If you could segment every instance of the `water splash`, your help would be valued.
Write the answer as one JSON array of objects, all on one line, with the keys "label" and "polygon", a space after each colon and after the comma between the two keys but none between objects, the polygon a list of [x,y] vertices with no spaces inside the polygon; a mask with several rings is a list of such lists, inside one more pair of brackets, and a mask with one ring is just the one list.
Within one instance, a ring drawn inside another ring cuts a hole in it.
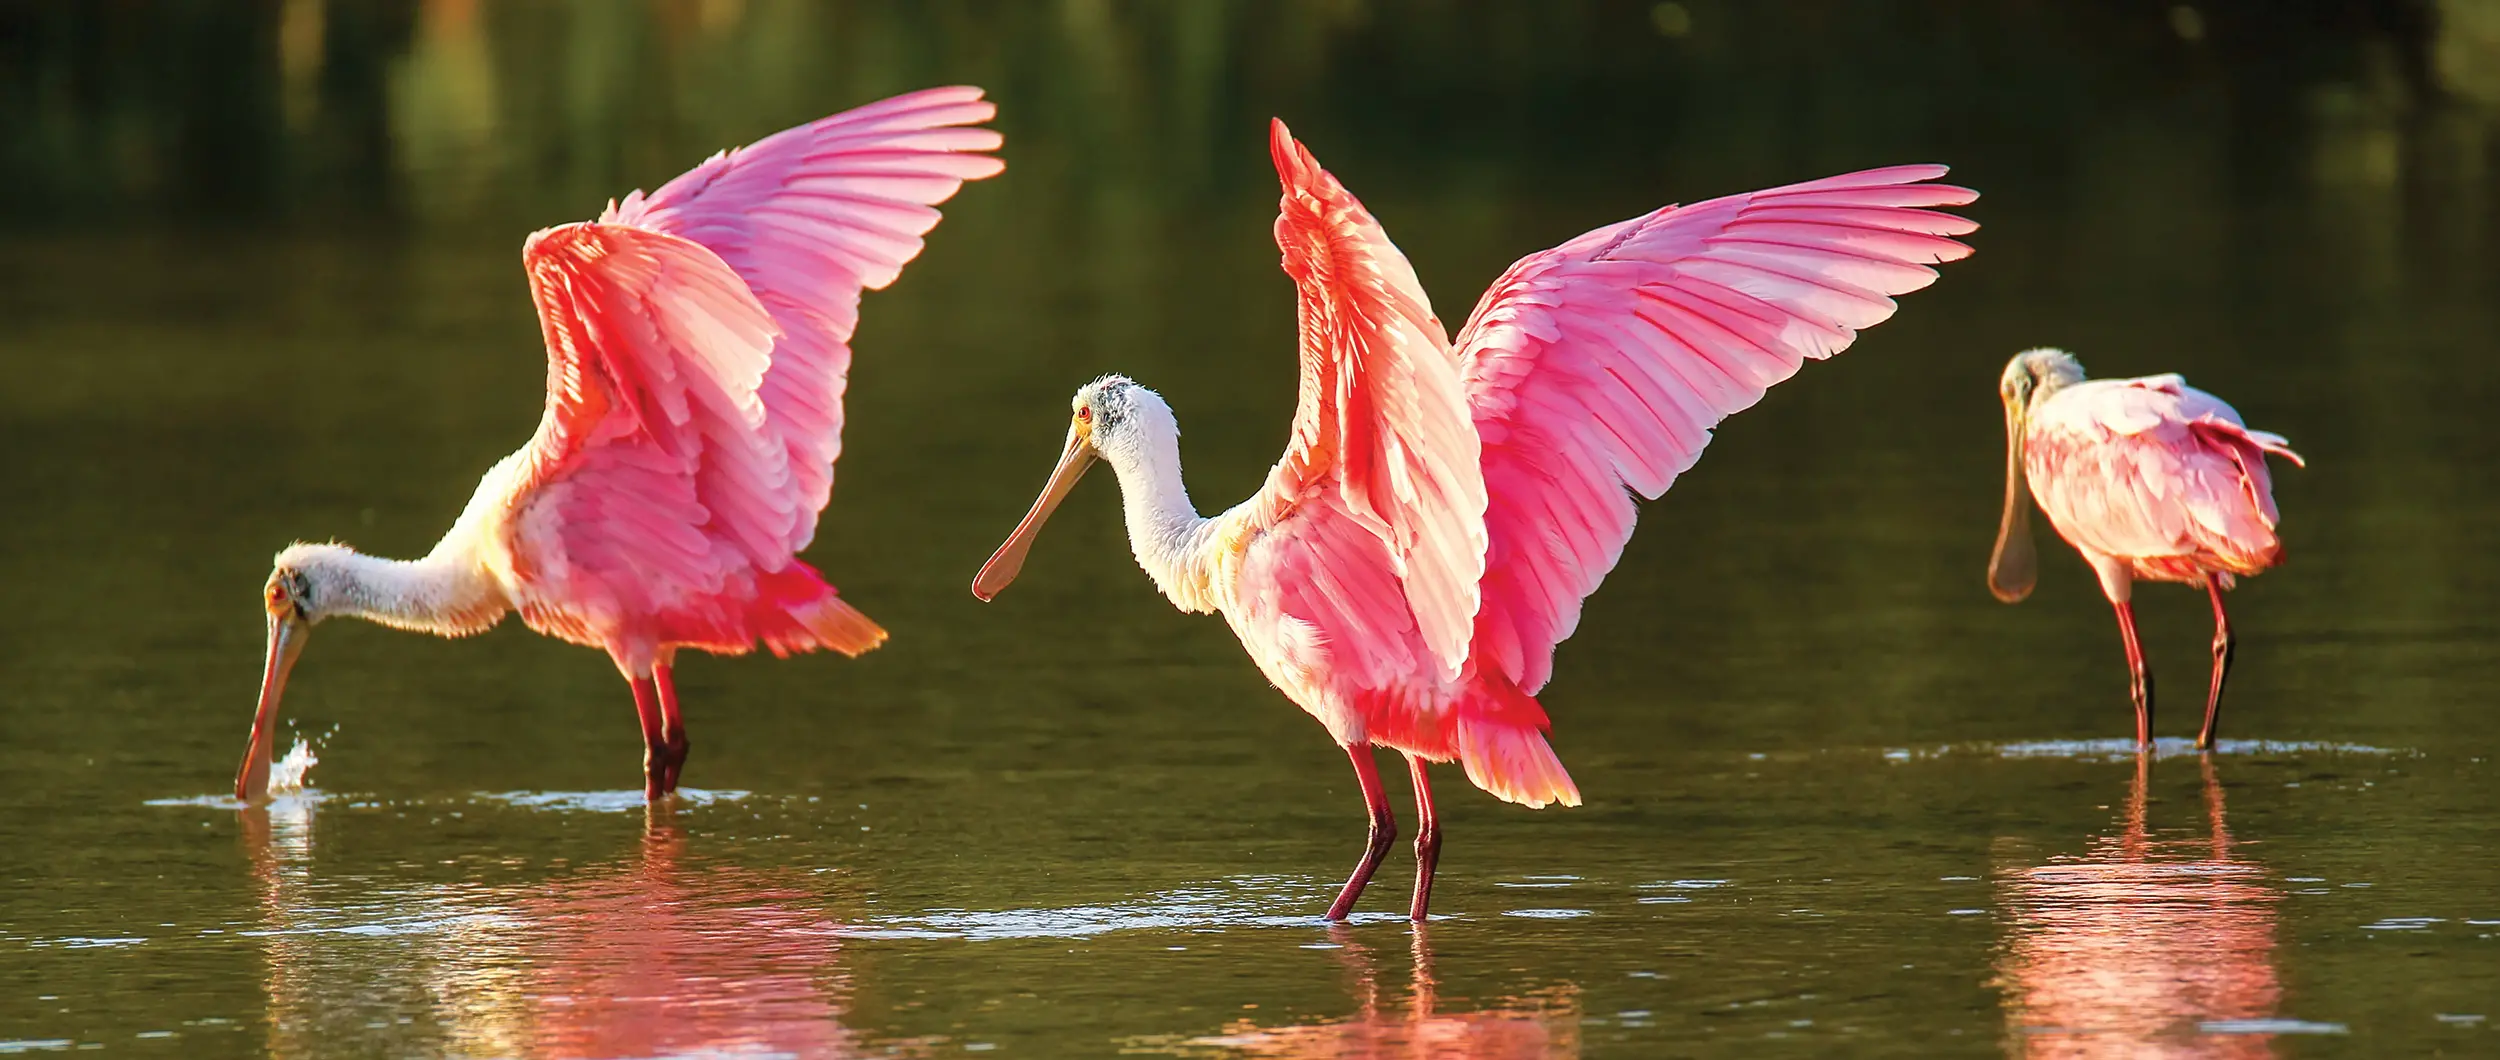
[{"label": "water splash", "polygon": [[266,790],[272,797],[299,793],[309,787],[309,772],[319,761],[311,742],[299,736],[287,753],[272,765]]},{"label": "water splash", "polygon": [[[323,793],[311,787],[310,770],[319,763],[315,741],[325,741],[338,731],[335,727],[309,738],[298,736],[284,756],[273,762],[266,788],[270,807],[274,810],[284,806],[299,806],[306,809],[325,798]],[[167,797],[144,800],[145,805],[162,807],[203,806],[221,809],[241,809],[249,805],[227,793],[182,797]]]}]

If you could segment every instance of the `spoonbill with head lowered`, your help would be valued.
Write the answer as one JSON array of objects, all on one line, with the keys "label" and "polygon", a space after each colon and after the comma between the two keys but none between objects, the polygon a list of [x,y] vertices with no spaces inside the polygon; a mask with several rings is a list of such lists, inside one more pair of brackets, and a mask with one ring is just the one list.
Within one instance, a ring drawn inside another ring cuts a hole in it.
[{"label": "spoonbill with head lowered", "polygon": [[2240,576],[2254,575],[2280,563],[2279,518],[2264,457],[2270,453],[2302,464],[2282,436],[2247,428],[2232,406],[2170,374],[2128,379],[2086,380],[2080,362],[2064,351],[2042,347],[2015,355],[2000,377],[2008,441],[2005,505],[1988,575],[1991,592],[2006,603],[2022,601],[2035,585],[2037,561],[2030,535],[2024,485],[2055,528],[2092,566],[2116,614],[2130,670],[2138,746],[2152,745],[2153,681],[2139,642],[2130,600],[2136,578],[2200,585],[2209,593],[2215,622],[2209,698],[2196,746],[2213,747],[2220,702],[2236,643],[2220,595]]},{"label": "spoonbill with head lowered", "polygon": [[1221,612],[1267,678],[1327,728],[1351,759],[1370,814],[1369,844],[1327,915],[1344,919],[1394,840],[1395,822],[1373,759],[1375,746],[1400,751],[1414,781],[1419,821],[1411,918],[1425,918],[1441,840],[1425,763],[1459,760],[1473,784],[1531,808],[1581,797],[1545,738],[1549,719],[1534,696],[1551,676],[1551,655],[1627,542],[1635,516],[1631,492],[1655,499],[1697,458],[1714,424],[1895,311],[1890,296],[1932,283],[1930,263],[1963,258],[1970,221],[1927,208],[1971,203],[1974,192],[1933,183],[1943,166],[1896,166],[1649,212],[1522,259],[1494,284],[1452,344],[1403,257],[1372,217],[1278,122],[1270,145],[1284,191],[1274,233],[1299,296],[1301,385],[1289,448],[1256,496],[1212,518],[1200,517],[1183,486],[1174,413],[1157,393],[1113,375],[1078,390],[1060,462],[1033,508],[974,580],[973,592],[988,600],[1015,578],[1040,527],[1095,460],[1109,461],[1118,477],[1134,554],[1165,595],[1186,612]]},{"label": "spoonbill with head lowered", "polygon": [[452,528],[425,558],[402,562],[365,556],[337,544],[296,544],[279,553],[265,588],[268,652],[251,741],[236,778],[236,797],[252,802],[265,795],[276,715],[290,670],[314,623],[341,615],[454,637],[483,631],[516,609],[534,631],[607,651],[631,686],[645,741],[645,793],[654,799],[676,788],[688,746],[671,675],[679,648],[738,655],[761,643],[778,654],[830,648],[856,656],[887,636],[795,555],[811,541],[839,451],[845,383],[860,293],[892,283],[961,183],[999,173],[998,133],[978,126],[996,112],[977,87],[948,87],[914,92],[850,110],[717,155],[648,196],[636,191],[596,220],[546,229],[529,237],[523,257],[549,357],[547,408],[532,440],[491,469]]}]

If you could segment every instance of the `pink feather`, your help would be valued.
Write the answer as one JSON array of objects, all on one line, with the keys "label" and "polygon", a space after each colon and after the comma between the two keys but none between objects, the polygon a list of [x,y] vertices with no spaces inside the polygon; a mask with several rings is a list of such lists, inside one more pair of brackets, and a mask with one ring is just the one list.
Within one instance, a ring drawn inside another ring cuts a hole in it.
[{"label": "pink feather", "polygon": [[2024,449],[2025,469],[2035,499],[2061,537],[2091,556],[2105,557],[2140,578],[2201,584],[2208,570],[2229,579],[2254,574],[2280,562],[2279,518],[2264,457],[2270,453],[2300,463],[2300,459],[2278,435],[2247,429],[2232,406],[2171,374],[2132,379],[2089,380],[2061,388],[2038,403],[2030,417]]},{"label": "pink feather", "polygon": [[[1263,526],[1294,520],[1349,519],[1380,540],[1437,672],[1453,677],[1462,665],[1483,564],[1483,483],[1477,465],[1478,448],[1445,334],[1407,262],[1364,208],[1294,140],[1280,120],[1272,125],[1272,151],[1284,191],[1275,230],[1284,269],[1297,282],[1301,325],[1302,395],[1289,448],[1251,505]],[[1330,493],[1330,503],[1309,504]]]},{"label": "pink feather", "polygon": [[[1968,234],[1977,225],[1927,208],[1967,204],[1975,192],[1922,182],[1943,175],[1941,166],[1897,166],[1654,211],[1522,259],[1492,286],[1456,341],[1495,502],[1486,514],[1490,547],[1473,660],[1532,694],[1550,678],[1552,649],[1576,627],[1580,604],[1617,562],[1634,522],[1626,490],[1654,499],[1697,460],[1712,428],[1809,360],[1830,357],[1894,311],[1890,296],[1923,287],[1935,277],[1928,265],[1966,256],[1969,248],[1945,236]],[[1553,533],[1554,518],[1582,520],[1576,534]]]},{"label": "pink feather", "polygon": [[550,354],[549,406],[507,499],[513,560],[533,590],[522,611],[536,629],[610,649],[629,668],[674,645],[743,653],[759,640],[778,653],[830,647],[856,654],[883,640],[884,632],[839,600],[812,568],[794,557],[811,542],[841,448],[842,401],[861,291],[891,284],[962,182],[999,173],[997,132],[969,127],[995,114],[976,87],[918,91],[858,108],[717,155],[647,195],[635,191],[593,221],[534,234],[524,254]]},{"label": "pink feather", "polygon": [[1932,283],[1933,264],[1966,256],[1971,222],[1933,208],[1971,203],[1974,192],[1931,183],[1943,166],[1897,166],[1670,208],[1595,230],[1517,263],[1486,292],[1452,348],[1407,263],[1376,222],[1277,122],[1271,143],[1284,193],[1276,231],[1285,270],[1298,284],[1302,345],[1301,397],[1290,447],[1247,512],[1232,621],[1268,675],[1347,744],[1378,743],[1433,761],[1461,760],[1478,787],[1533,807],[1580,796],[1544,738],[1549,719],[1534,697],[1551,675],[1551,656],[1625,546],[1636,518],[1633,495],[1656,498],[1699,457],[1713,427],[1812,360],[1830,357],[1895,310],[1891,297]]}]

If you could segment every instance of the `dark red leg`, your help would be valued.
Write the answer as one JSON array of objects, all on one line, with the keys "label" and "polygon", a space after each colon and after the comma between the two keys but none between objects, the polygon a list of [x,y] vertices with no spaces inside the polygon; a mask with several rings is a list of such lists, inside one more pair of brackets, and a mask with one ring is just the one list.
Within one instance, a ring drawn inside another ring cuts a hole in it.
[{"label": "dark red leg", "polygon": [[2135,622],[2130,602],[2114,602],[2114,606],[2131,672],[2130,690],[2136,713],[2136,736],[2139,749],[2152,747],[2153,693],[2153,680],[2139,643]]},{"label": "dark red leg", "polygon": [[1347,748],[1366,802],[1369,816],[1369,831],[1366,849],[1360,861],[1326,915],[1332,921],[1344,921],[1397,836],[1394,817],[1374,761],[1372,747],[1366,743]]},{"label": "dark red leg", "polygon": [[2219,575],[2209,573],[2206,577],[2206,584],[2212,604],[2215,624],[2215,634],[2212,646],[2214,658],[2208,704],[2204,722],[2197,740],[2199,750],[2212,750],[2216,739],[2218,708],[2235,649],[2235,637],[2231,630],[2223,602]]},{"label": "dark red leg", "polygon": [[655,665],[653,672],[662,716],[664,742],[662,748],[664,753],[663,792],[674,792],[679,787],[679,777],[690,747],[673,684],[673,665]]},{"label": "dark red leg", "polygon": [[1441,841],[1441,836],[1429,786],[1428,764],[1424,759],[1409,755],[1407,760],[1417,805],[1418,828],[1414,841],[1417,871],[1409,918],[1419,923],[1427,920],[1429,903]]},{"label": "dark red leg", "polygon": [[651,678],[635,678],[630,681],[645,742],[646,799],[655,801],[667,793],[664,783],[665,759],[666,754],[663,717],[656,684]]}]

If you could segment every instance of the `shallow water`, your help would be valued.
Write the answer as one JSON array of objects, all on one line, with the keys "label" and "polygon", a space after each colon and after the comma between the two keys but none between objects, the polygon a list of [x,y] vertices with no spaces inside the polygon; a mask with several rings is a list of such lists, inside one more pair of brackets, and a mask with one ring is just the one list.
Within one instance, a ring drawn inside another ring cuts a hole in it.
[{"label": "shallow water", "polygon": [[[2465,3],[2269,22],[2264,5],[2210,5],[2197,23],[2079,3],[1885,16],[1817,4],[1725,5],[1031,5],[1004,15],[907,5],[363,6],[297,1],[229,13],[4,13],[0,258],[0,671],[10,676],[0,771],[0,1053],[91,1048],[162,1056],[1153,1055],[1196,1056],[2471,1055],[2500,1049],[2500,722],[2494,622],[2500,237],[2500,36]],[[1562,653],[1546,702],[1587,806],[1530,813],[1439,777],[1447,841],[1431,925],[1403,921],[1409,867],[1396,855],[1348,927],[1316,919],[1361,843],[1360,797],[1323,733],[1265,686],[1218,621],[1172,613],[1127,559],[1107,479],[1079,490],[1012,591],[984,607],[964,584],[1040,484],[1076,384],[1120,369],[1171,398],[1203,506],[1248,493],[1281,446],[1293,395],[1291,293],[1275,269],[1262,121],[1280,113],[1380,216],[1452,319],[1511,257],[1657,204],[1899,160],[1942,159],[1979,190],[1977,253],[1851,349],[1739,416],[1659,504]],[[256,591],[277,546],[332,536],[387,555],[420,553],[536,418],[544,365],[515,256],[522,235],[782,125],[899,90],[980,82],[1000,101],[1009,173],[960,195],[920,261],[864,308],[839,487],[811,559],[896,637],[870,657],[685,661],[694,790],[646,811],[629,699],[604,658],[508,626],[460,643],[332,622],[303,656],[286,709],[310,782],[261,810],[224,798],[260,668]],[[2014,349],[2062,343],[2106,375],[2178,370],[2294,442],[2311,467],[2276,473],[2291,563],[2231,596],[2242,644],[2218,756],[2190,751],[2209,629],[2197,595],[2155,586],[2138,598],[2164,701],[2157,754],[2136,757],[2116,636],[2087,570],[2049,540],[2036,596],[2006,609],[1982,585],[2001,457],[1993,376]]]}]

